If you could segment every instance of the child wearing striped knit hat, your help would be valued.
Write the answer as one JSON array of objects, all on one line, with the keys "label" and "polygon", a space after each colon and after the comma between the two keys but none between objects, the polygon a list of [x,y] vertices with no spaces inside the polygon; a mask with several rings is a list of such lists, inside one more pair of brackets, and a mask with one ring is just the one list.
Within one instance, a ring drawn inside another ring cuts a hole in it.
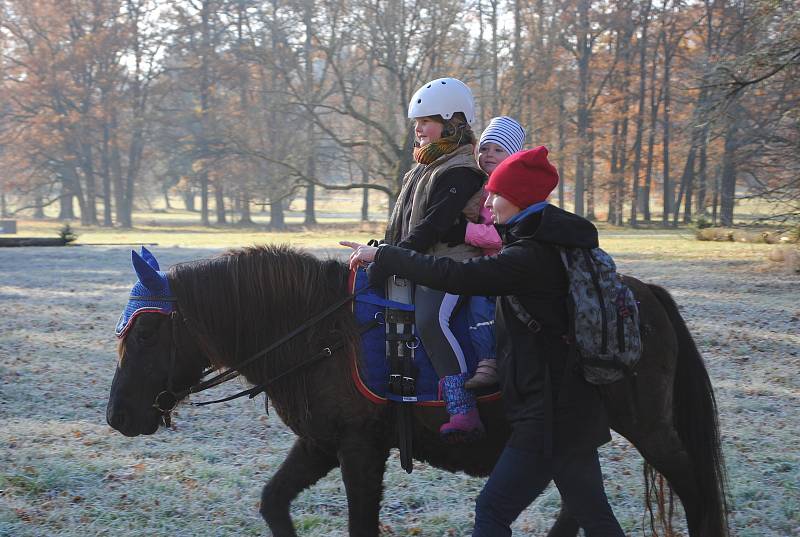
[{"label": "child wearing striped knit hat", "polygon": [[[470,333],[474,347],[478,353],[479,361],[475,375],[465,383],[467,389],[481,389],[497,384],[494,321],[495,297],[472,296],[469,303],[469,317]],[[493,117],[480,137],[477,155],[479,167],[490,176],[496,167],[511,154],[521,151],[524,143],[526,133],[522,126],[515,120],[507,116]],[[501,239],[493,224],[491,214],[483,203],[488,195],[484,192],[481,205],[481,211],[478,222],[468,222],[465,235],[465,243],[482,248],[484,255],[495,255],[501,250]]]}]

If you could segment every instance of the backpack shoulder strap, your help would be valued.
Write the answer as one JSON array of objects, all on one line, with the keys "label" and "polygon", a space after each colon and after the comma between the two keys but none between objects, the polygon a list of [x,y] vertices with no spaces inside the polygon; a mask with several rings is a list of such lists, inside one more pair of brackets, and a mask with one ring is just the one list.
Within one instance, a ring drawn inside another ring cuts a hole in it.
[{"label": "backpack shoulder strap", "polygon": [[530,315],[516,295],[509,295],[506,297],[513,313],[531,332],[536,333],[541,331],[542,327],[540,323]]}]

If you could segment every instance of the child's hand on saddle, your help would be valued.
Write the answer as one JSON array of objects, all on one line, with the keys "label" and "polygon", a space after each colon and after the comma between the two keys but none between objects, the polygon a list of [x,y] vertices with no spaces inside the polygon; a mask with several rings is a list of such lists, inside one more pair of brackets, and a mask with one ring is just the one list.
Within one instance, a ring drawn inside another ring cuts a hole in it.
[{"label": "child's hand on saddle", "polygon": [[364,267],[373,261],[377,251],[377,247],[370,246],[350,241],[340,241],[339,244],[343,246],[350,247],[353,251],[349,258],[349,266],[352,271],[360,267]]}]

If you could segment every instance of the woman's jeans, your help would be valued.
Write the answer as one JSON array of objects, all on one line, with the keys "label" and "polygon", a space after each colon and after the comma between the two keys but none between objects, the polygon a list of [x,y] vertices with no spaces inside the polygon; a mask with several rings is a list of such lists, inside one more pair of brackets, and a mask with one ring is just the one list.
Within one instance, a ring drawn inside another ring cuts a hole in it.
[{"label": "woman's jeans", "polygon": [[476,517],[473,537],[499,537],[512,535],[510,526],[523,510],[531,504],[553,479],[569,511],[584,530],[586,537],[625,537],[623,532],[612,511],[605,494],[597,450],[593,449],[562,455],[554,454],[552,458],[506,446],[476,502]]}]

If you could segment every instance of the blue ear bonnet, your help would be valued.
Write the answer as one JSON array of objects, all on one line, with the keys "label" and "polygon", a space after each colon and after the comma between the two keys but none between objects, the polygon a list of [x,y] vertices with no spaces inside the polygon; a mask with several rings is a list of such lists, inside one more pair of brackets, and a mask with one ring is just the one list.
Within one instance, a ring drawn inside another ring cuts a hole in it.
[{"label": "blue ear bonnet", "polygon": [[130,327],[133,321],[138,314],[145,312],[153,312],[168,315],[175,310],[176,300],[171,291],[165,272],[159,270],[158,260],[143,246],[140,254],[132,250],[132,263],[138,279],[131,291],[129,300],[122,313],[116,326],[115,334],[118,338],[122,338]]}]

